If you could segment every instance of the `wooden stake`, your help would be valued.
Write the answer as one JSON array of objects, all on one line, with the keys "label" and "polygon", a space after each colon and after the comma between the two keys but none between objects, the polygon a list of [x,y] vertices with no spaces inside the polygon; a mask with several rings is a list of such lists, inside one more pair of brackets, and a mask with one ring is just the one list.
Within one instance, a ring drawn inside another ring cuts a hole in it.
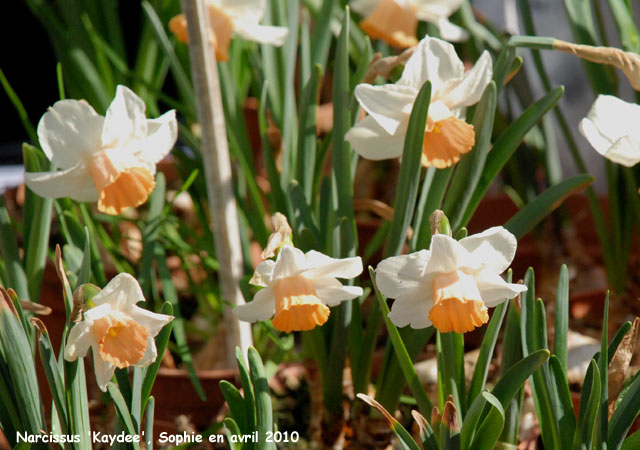
[{"label": "wooden stake", "polygon": [[[232,174],[215,52],[209,37],[209,20],[203,0],[181,0],[182,10],[186,17],[189,42],[188,46],[199,120],[202,131],[201,144],[211,225],[216,249],[216,256],[220,266],[219,276],[222,298],[232,305],[239,305],[244,303],[238,282],[243,273],[243,264],[237,212],[232,183]],[[250,323],[240,321],[234,316],[229,307],[224,308],[224,321],[227,334],[227,365],[235,368],[235,347],[239,346],[246,358],[248,347],[253,344]]]}]

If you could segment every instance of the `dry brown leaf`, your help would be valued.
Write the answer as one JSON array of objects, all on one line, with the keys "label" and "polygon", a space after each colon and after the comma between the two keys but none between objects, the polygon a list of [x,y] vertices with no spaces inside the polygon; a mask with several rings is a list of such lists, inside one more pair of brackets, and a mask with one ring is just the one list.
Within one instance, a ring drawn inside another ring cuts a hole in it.
[{"label": "dry brown leaf", "polygon": [[610,418],[615,408],[616,401],[623,387],[626,374],[635,349],[638,335],[638,331],[640,324],[640,318],[636,317],[630,330],[626,333],[616,351],[609,365],[608,374],[608,398],[609,416]]}]

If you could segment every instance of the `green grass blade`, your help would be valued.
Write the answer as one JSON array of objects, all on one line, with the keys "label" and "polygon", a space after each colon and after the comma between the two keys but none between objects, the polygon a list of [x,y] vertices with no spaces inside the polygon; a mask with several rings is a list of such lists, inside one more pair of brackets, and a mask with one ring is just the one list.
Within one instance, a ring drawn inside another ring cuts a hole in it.
[{"label": "green grass blade", "polygon": [[[599,370],[596,363],[592,360],[588,369],[583,385],[577,422],[573,445],[573,450],[589,450],[592,448],[593,438],[596,426],[597,415],[600,405],[600,377]],[[609,445],[608,448],[613,449],[617,447]]]},{"label": "green grass blade", "polygon": [[557,286],[556,301],[554,347],[553,354],[557,357],[558,363],[564,372],[566,373],[568,369],[568,352],[567,348],[569,311],[569,278],[567,266],[563,264],[561,268]]},{"label": "green grass blade", "polygon": [[[138,435],[125,400],[118,388],[114,383],[110,382],[107,387],[108,392],[113,400],[118,416],[124,425],[128,434],[133,436]],[[140,446],[139,443],[133,442],[131,444],[135,450],[139,450]]]},{"label": "green grass blade", "polygon": [[273,431],[273,413],[268,382],[262,361],[259,354],[255,348],[250,347],[248,353],[249,364],[251,381],[254,388],[256,407],[256,411],[258,438],[261,445],[261,449],[269,450],[277,448],[273,443],[268,443],[266,439],[267,432]]}]

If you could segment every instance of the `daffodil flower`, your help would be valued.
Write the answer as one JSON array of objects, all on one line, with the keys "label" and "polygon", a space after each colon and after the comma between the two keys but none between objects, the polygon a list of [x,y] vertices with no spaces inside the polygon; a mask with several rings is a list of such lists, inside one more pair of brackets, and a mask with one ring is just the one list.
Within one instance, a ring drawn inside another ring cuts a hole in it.
[{"label": "daffodil flower", "polygon": [[437,25],[442,38],[452,42],[459,42],[468,39],[468,33],[463,29],[452,23],[447,19],[462,5],[462,0],[354,0],[349,3],[353,10],[365,17],[358,25],[373,39],[382,39],[390,45],[401,48],[411,47],[417,44],[416,33],[418,20],[430,22]]},{"label": "daffodil flower", "polygon": [[640,105],[626,102],[614,96],[604,95],[599,95],[593,105],[587,116],[580,122],[579,129],[596,151],[613,162],[626,166],[631,167],[640,162]]},{"label": "daffodil flower", "polygon": [[363,271],[362,262],[359,257],[335,259],[313,250],[306,253],[290,245],[284,245],[280,251],[276,261],[270,260],[263,261],[257,267],[251,283],[263,287],[249,303],[235,307],[234,313],[241,320],[251,322],[267,320],[273,316],[273,326],[277,329],[285,332],[309,330],[325,323],[329,319],[330,307],[362,295],[362,287],[344,286],[335,278],[353,279]]},{"label": "daffodil flower", "polygon": [[101,390],[106,391],[106,387],[113,375],[116,368],[125,368],[130,366],[145,367],[156,361],[157,351],[154,338],[164,326],[175,318],[171,316],[154,313],[135,305],[139,302],[145,301],[140,285],[131,275],[123,273],[113,278],[104,289],[92,298],[94,306],[83,313],[83,320],[75,325],[71,330],[65,347],[64,356],[67,361],[74,361],[79,357],[84,357],[90,348],[92,348],[95,371],[98,384]]},{"label": "daffodil flower", "polygon": [[424,328],[432,325],[442,332],[468,332],[488,321],[488,309],[527,290],[525,285],[507,283],[500,276],[510,265],[516,252],[517,242],[515,237],[503,227],[493,227],[481,233],[467,237],[458,241],[444,234],[437,234],[432,237],[430,249],[385,259],[376,267],[376,281],[379,289],[385,296],[395,299],[388,317],[398,327]]},{"label": "daffodil flower", "polygon": [[[251,41],[281,46],[288,35],[287,27],[267,26],[258,25],[264,16],[267,5],[266,0],[207,0],[206,5],[209,15],[209,23],[211,27],[211,38],[214,45],[217,61],[228,61],[228,49],[233,33],[245,39]],[[169,23],[169,28],[181,42],[188,42],[187,23],[185,15],[181,14],[172,18]]]},{"label": "daffodil flower", "polygon": [[492,77],[492,63],[489,55],[485,50],[473,68],[466,72],[452,45],[440,39],[425,37],[408,60],[401,77],[396,84],[375,85],[359,84],[355,90],[355,97],[369,115],[350,129],[345,138],[359,155],[367,159],[377,160],[401,157],[411,111],[420,88],[427,80],[432,83],[432,93],[422,151],[422,165],[446,168],[459,161],[462,154],[469,152],[475,143],[474,127],[463,120],[466,107],[478,102]]},{"label": "daffodil flower", "polygon": [[174,109],[155,119],[146,119],[144,102],[129,89],[118,85],[115,98],[108,109],[105,117],[98,115],[86,101],[64,100],[56,102],[41,118],[37,130],[40,143],[45,154],[60,171],[25,173],[25,180],[28,187],[40,196],[51,198],[69,197],[77,201],[98,202],[99,211],[114,215],[118,214],[125,208],[138,206],[146,201],[155,186],[156,163],[170,152],[177,138],[177,123]]}]

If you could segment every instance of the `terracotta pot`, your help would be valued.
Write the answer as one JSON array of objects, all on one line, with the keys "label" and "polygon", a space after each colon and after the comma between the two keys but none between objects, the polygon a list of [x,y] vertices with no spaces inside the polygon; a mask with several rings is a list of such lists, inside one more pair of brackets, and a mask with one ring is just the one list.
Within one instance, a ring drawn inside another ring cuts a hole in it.
[{"label": "terracotta pot", "polygon": [[201,429],[205,428],[211,424],[214,418],[225,402],[219,387],[219,381],[225,380],[236,385],[240,373],[236,370],[210,370],[197,372],[198,377],[207,397],[206,402],[200,399],[192,385],[186,370],[160,367],[152,392],[155,398],[155,419],[166,422],[173,422],[176,417],[180,415],[188,416],[192,424]]}]

